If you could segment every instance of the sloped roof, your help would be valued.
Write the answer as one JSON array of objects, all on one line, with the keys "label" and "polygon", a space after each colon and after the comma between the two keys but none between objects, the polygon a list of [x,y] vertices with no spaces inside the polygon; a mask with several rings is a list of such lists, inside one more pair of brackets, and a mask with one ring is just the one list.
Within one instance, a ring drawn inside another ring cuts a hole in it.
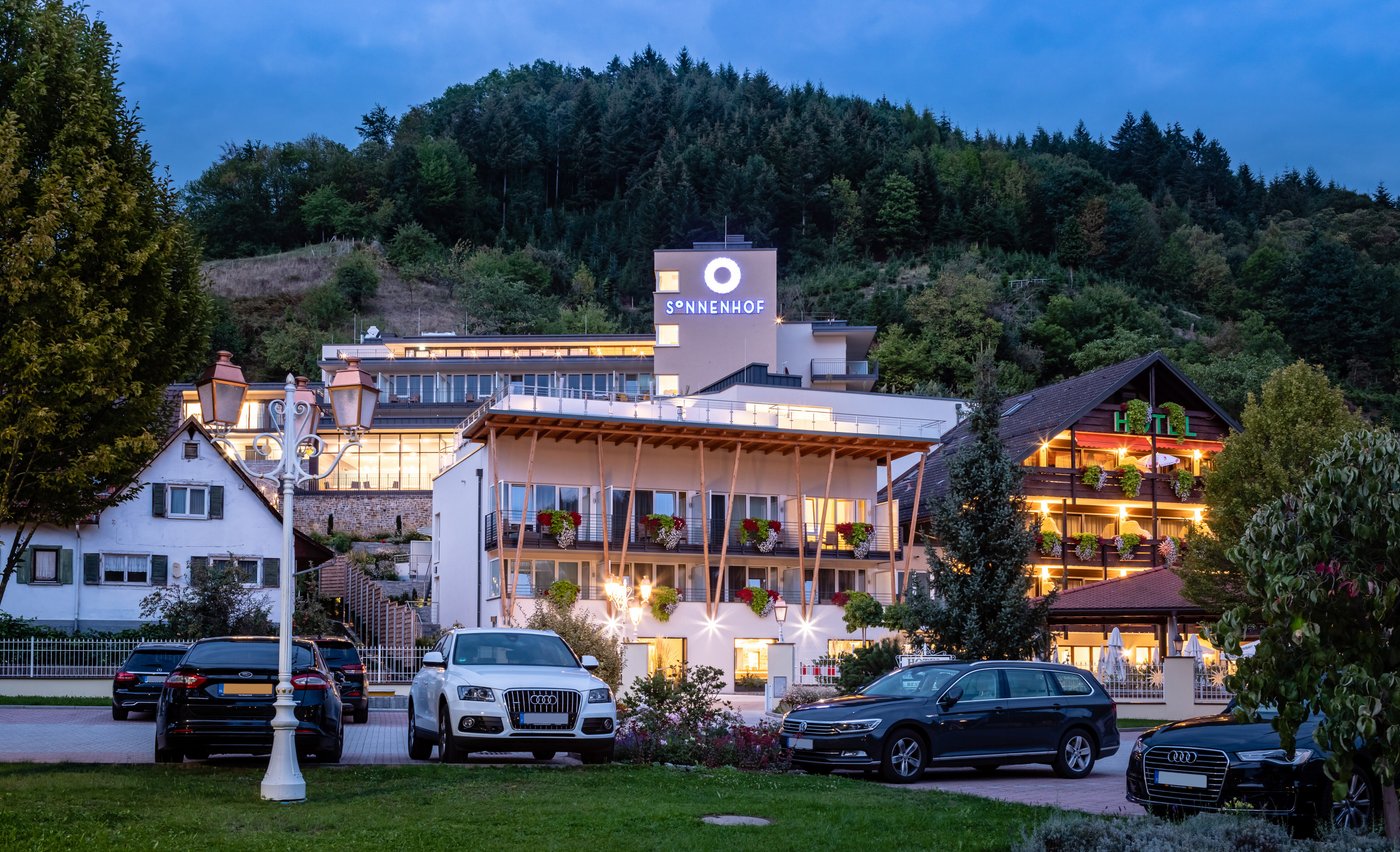
[{"label": "sloped roof", "polygon": [[1050,607],[1050,617],[1052,621],[1058,616],[1110,616],[1128,613],[1176,613],[1180,615],[1204,615],[1205,611],[1197,604],[1185,598],[1182,592],[1182,580],[1171,568],[1159,567],[1122,577],[1087,584],[1060,592]]},{"label": "sloped roof", "polygon": [[[1158,362],[1179,379],[1231,428],[1241,430],[1239,425],[1159,351],[1151,353],[1006,399],[1003,403],[998,434],[1009,455],[1016,459],[1024,458],[1049,435],[1055,435],[1070,427],[1115,392]],[[964,421],[946,433],[927,458],[921,501],[926,506],[929,499],[942,496],[948,489],[948,462],[972,437],[968,422]],[[913,502],[917,471],[916,465],[894,481],[893,492],[898,501],[901,523],[907,523]],[[878,499],[884,500],[883,489]]]}]

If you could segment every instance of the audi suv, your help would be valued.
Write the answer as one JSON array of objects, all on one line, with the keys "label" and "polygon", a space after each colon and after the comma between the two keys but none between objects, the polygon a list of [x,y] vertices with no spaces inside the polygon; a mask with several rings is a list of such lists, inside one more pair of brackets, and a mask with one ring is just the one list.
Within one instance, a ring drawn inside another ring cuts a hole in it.
[{"label": "audi suv", "polygon": [[599,664],[591,654],[578,658],[561,637],[551,631],[467,628],[450,631],[423,657],[422,666],[411,685],[408,711],[407,748],[411,760],[428,759],[436,746],[441,762],[459,762],[475,751],[530,752],[536,759],[547,760],[560,751],[578,753],[585,764],[610,762],[615,739],[616,707],[610,687],[591,673]]}]

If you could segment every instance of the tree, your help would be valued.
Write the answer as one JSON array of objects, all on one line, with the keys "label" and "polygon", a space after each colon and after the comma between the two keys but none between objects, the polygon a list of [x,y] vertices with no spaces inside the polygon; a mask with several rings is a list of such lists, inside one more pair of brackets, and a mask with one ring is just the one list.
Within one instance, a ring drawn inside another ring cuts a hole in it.
[{"label": "tree", "polygon": [[1400,771],[1400,645],[1394,640],[1400,633],[1400,437],[1386,430],[1352,432],[1320,459],[1313,473],[1290,494],[1270,501],[1253,516],[1229,558],[1239,568],[1248,603],[1229,610],[1222,619],[1213,638],[1227,650],[1238,653],[1250,624],[1263,623],[1254,657],[1241,659],[1231,685],[1246,712],[1271,704],[1278,708],[1276,725],[1284,748],[1292,752],[1298,727],[1314,713],[1324,714],[1314,736],[1330,753],[1328,773],[1340,786],[1350,780],[1358,751],[1365,751],[1367,765],[1380,783],[1386,835],[1392,842],[1400,838],[1400,810],[1395,783]]},{"label": "tree", "polygon": [[0,600],[38,525],[69,526],[135,494],[128,486],[154,453],[168,424],[167,385],[185,378],[206,352],[211,308],[199,280],[199,250],[167,181],[153,177],[154,165],[139,122],[121,95],[111,42],[104,24],[85,19],[80,7],[33,0],[0,0],[0,177],[0,528],[14,529],[0,574]]},{"label": "tree", "polygon": [[1008,456],[998,433],[1002,401],[996,385],[996,367],[989,351],[978,360],[976,394],[969,420],[972,442],[949,460],[948,494],[934,508],[933,532],[942,549],[929,545],[930,586],[938,607],[934,618],[937,649],[970,659],[1020,659],[1045,650],[1046,621],[1053,594],[1033,603],[1027,596],[1031,582],[1025,564],[1033,542],[1033,522],[1021,490],[1021,466]]},{"label": "tree", "polygon": [[344,296],[354,310],[361,311],[371,299],[378,294],[379,276],[372,259],[365,252],[355,251],[343,260],[335,269],[332,279],[336,287]]},{"label": "tree", "polygon": [[269,608],[261,591],[243,586],[241,578],[233,571],[206,568],[193,578],[190,586],[165,587],[149,594],[141,601],[140,612],[142,618],[156,618],[173,637],[191,639],[213,636],[238,635],[272,635],[275,631]]},{"label": "tree", "polygon": [[881,202],[876,214],[876,227],[881,242],[888,250],[896,252],[911,247],[918,234],[919,212],[916,190],[912,181],[904,175],[896,172],[886,177],[881,190]]},{"label": "tree", "polygon": [[1256,509],[1290,491],[1312,471],[1315,460],[1334,449],[1345,435],[1362,427],[1361,421],[1348,410],[1341,391],[1331,384],[1322,369],[1299,361],[1270,375],[1257,398],[1250,394],[1242,415],[1243,432],[1231,434],[1204,474],[1205,496],[1210,527],[1191,531],[1178,573],[1183,579],[1183,594],[1209,611],[1220,612],[1229,607],[1259,604],[1247,596],[1240,570],[1227,553],[1239,542]]},{"label": "tree", "polygon": [[348,234],[353,227],[354,207],[339,195],[335,188],[329,185],[322,185],[303,198],[301,209],[301,216],[307,227],[313,230],[321,241],[325,240],[327,235]]}]

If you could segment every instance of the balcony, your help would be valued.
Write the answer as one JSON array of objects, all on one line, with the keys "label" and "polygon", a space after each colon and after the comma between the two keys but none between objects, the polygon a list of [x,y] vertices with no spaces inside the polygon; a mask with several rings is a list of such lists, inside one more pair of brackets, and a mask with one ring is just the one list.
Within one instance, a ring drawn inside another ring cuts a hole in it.
[{"label": "balcony", "polygon": [[[600,518],[586,516],[571,540],[562,543],[532,516],[527,523],[521,525],[519,512],[507,513],[504,527],[504,548],[511,549],[519,545],[526,549],[601,552],[605,539],[613,554],[620,553],[624,537],[624,527],[628,527],[628,556],[647,561],[683,555],[700,557],[705,551],[700,518],[686,519],[678,542],[667,548],[641,521],[629,525],[609,517],[609,530],[604,530]],[[796,559],[800,550],[805,558],[812,559],[821,551],[824,566],[837,560],[871,562],[887,561],[890,557],[890,531],[878,527],[871,533],[868,552],[858,558],[852,545],[846,543],[830,523],[822,533],[817,524],[807,524],[806,535],[799,535],[794,524],[784,524],[772,546],[743,540],[742,530],[736,527],[729,530],[728,555],[738,557],[764,557]],[[484,546],[489,553],[498,549],[498,526],[495,511],[484,515]],[[725,531],[713,527],[709,534],[709,552],[711,560],[716,560],[724,543]],[[902,558],[902,550],[895,536],[895,558]]]},{"label": "balcony", "polygon": [[1203,502],[1202,479],[1196,476],[1194,487],[1184,500],[1178,498],[1173,489],[1175,473],[1144,473],[1137,497],[1126,498],[1119,485],[1120,473],[1111,470],[1103,490],[1097,491],[1082,482],[1083,469],[1027,466],[1023,468],[1025,476],[1023,486],[1028,500],[1095,499],[1151,505],[1154,491],[1159,504],[1199,504]]},{"label": "balcony", "polygon": [[1035,564],[1050,567],[1050,576],[1057,579],[1059,566],[1071,568],[1093,567],[1101,569],[1107,578],[1109,570],[1125,570],[1132,571],[1143,570],[1164,565],[1165,561],[1159,554],[1158,549],[1161,539],[1142,538],[1139,544],[1126,556],[1121,555],[1111,539],[1099,539],[1088,558],[1080,556],[1076,549],[1077,539],[1073,536],[1063,542],[1061,555],[1046,554],[1034,548],[1027,561]]},{"label": "balcony", "polygon": [[813,382],[845,382],[850,388],[870,390],[879,379],[878,362],[871,360],[850,361],[842,359],[811,359],[811,374]]}]

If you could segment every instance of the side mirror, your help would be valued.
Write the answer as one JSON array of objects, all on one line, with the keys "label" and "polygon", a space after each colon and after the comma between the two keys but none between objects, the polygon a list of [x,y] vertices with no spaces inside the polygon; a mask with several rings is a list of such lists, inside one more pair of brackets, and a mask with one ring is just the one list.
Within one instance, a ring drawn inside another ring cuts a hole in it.
[{"label": "side mirror", "polygon": [[339,669],[335,669],[333,672],[333,676],[337,683],[345,683],[345,675],[343,671]]},{"label": "side mirror", "polygon": [[446,661],[441,652],[435,651],[429,651],[423,655],[422,664],[425,667],[446,668]]},{"label": "side mirror", "polygon": [[599,668],[600,664],[596,657],[592,655],[584,655],[581,660],[581,666],[588,671],[593,671]]},{"label": "side mirror", "polygon": [[955,686],[943,694],[938,703],[942,709],[947,710],[951,708],[960,700],[963,695],[963,690],[961,686]]}]

